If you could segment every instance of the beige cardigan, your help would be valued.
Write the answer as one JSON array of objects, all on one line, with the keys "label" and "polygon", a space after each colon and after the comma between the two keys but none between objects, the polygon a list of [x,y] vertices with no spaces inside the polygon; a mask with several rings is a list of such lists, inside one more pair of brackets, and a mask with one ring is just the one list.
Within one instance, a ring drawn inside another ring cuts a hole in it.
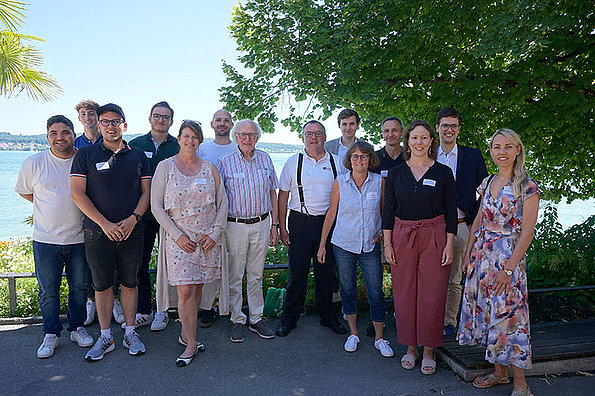
[{"label": "beige cardigan", "polygon": [[[151,209],[154,216],[160,225],[158,259],[156,287],[157,312],[165,312],[168,308],[177,306],[177,293],[175,287],[170,287],[168,283],[167,270],[167,259],[165,249],[165,233],[167,233],[175,240],[183,235],[164,209],[164,195],[171,166],[175,166],[172,157],[159,163],[155,171],[151,185]],[[215,241],[216,247],[222,249],[221,256],[221,278],[219,282],[219,315],[229,315],[228,263],[227,251],[224,231],[227,222],[228,202],[224,186],[220,179],[215,179],[216,189],[216,218],[211,233],[207,234]],[[217,169],[211,164],[213,170]]]}]

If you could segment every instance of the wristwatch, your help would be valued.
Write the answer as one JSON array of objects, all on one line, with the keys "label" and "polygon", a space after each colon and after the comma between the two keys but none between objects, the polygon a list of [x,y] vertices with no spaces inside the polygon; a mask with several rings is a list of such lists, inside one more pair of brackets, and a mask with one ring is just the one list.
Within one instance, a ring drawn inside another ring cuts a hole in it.
[{"label": "wristwatch", "polygon": [[503,268],[503,269],[507,276],[511,276],[513,275],[513,271],[505,268]]},{"label": "wristwatch", "polygon": [[271,225],[272,227],[276,227],[279,228],[279,223],[272,223]]},{"label": "wristwatch", "polygon": [[142,216],[134,212],[131,214],[136,218],[137,222],[137,223],[141,221],[142,220]]}]

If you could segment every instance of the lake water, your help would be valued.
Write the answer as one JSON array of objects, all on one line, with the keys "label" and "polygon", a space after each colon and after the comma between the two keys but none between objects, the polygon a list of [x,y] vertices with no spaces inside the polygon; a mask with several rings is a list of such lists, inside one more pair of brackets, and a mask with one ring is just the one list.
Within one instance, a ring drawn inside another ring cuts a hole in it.
[{"label": "lake water", "polygon": [[[13,191],[19,170],[23,160],[34,153],[30,151],[0,151],[0,241],[7,240],[11,237],[31,235],[33,227],[23,223],[24,219],[32,214],[32,205]],[[559,222],[566,228],[582,222],[595,213],[595,198],[585,201],[574,201],[569,205],[563,202],[558,205]],[[286,160],[293,153],[270,153],[278,176]]]}]

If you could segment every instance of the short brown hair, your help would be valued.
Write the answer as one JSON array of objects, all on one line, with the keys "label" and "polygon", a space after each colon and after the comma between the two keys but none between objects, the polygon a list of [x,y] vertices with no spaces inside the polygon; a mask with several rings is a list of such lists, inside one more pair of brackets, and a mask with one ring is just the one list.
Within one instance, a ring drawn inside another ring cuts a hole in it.
[{"label": "short brown hair", "polygon": [[411,150],[409,146],[408,139],[409,141],[411,131],[418,126],[424,127],[429,133],[430,137],[432,140],[430,147],[428,151],[428,155],[431,159],[436,160],[438,151],[438,144],[436,135],[434,130],[431,125],[427,122],[423,120],[414,120],[411,124],[406,130],[403,139],[405,151],[404,154],[404,158],[408,161],[411,157]]},{"label": "short brown hair", "polygon": [[[195,134],[198,138],[199,139],[199,143],[202,143],[204,139],[202,130],[201,125],[199,122],[191,120],[183,120],[182,124],[180,126],[178,137],[181,137],[182,131],[186,128],[190,128]],[[158,107],[162,107],[164,106],[160,106]]]},{"label": "short brown hair", "polygon": [[363,154],[367,154],[369,158],[368,170],[373,169],[379,166],[380,162],[376,154],[372,145],[364,141],[358,140],[348,149],[345,157],[343,161],[343,166],[352,172],[351,158],[350,158],[354,151],[357,150],[361,151]]},{"label": "short brown hair", "polygon": [[99,104],[94,101],[90,100],[84,100],[80,102],[75,106],[75,110],[79,113],[80,109],[85,109],[97,111],[99,107]]}]

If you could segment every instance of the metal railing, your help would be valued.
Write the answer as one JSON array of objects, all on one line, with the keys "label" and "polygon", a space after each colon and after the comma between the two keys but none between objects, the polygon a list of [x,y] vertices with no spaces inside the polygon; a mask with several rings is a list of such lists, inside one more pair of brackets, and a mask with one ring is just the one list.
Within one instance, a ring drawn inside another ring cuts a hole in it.
[{"label": "metal railing", "polygon": [[[10,273],[0,274],[0,279],[8,279],[9,297],[9,313],[10,317],[14,316],[16,309],[16,299],[17,295],[16,290],[16,280],[23,278],[35,278],[36,274],[33,272],[28,272],[24,273]],[[533,289],[527,291],[531,294],[553,293],[564,292],[572,292],[595,289],[595,285],[586,285],[582,286],[568,287]],[[271,264],[263,266],[265,270],[273,270],[286,269],[288,268],[288,264]],[[156,273],[156,269],[149,269],[150,274]],[[64,272],[62,276],[66,276]]]}]

